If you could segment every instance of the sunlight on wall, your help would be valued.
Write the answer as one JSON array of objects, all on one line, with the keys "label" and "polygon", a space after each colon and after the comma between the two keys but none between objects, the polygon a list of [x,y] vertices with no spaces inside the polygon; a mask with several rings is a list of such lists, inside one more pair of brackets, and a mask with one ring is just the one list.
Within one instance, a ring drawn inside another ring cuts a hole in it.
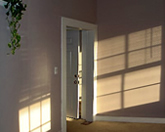
[{"label": "sunlight on wall", "polygon": [[151,103],[156,102],[160,100],[160,84],[156,84],[156,85],[149,86],[138,89],[128,91],[124,92],[124,108],[128,108],[129,107],[141,105]]},{"label": "sunlight on wall", "polygon": [[93,97],[94,95],[93,106],[93,115],[95,116],[97,113],[97,65],[98,51],[98,43],[97,38],[94,43],[94,77],[93,75],[94,81],[94,93]]},{"label": "sunlight on wall", "polygon": [[106,96],[102,96],[97,98],[97,105],[98,103],[97,108],[97,113],[101,113],[115,110],[121,109],[121,93],[117,93],[117,94],[108,95]]},{"label": "sunlight on wall", "polygon": [[19,111],[19,122],[20,132],[29,132],[29,120],[28,107],[24,108]]},{"label": "sunlight on wall", "polygon": [[66,117],[66,121],[70,121],[68,122],[74,121],[74,118],[72,118]]},{"label": "sunlight on wall", "polygon": [[51,126],[51,123],[50,122],[42,126],[42,132],[46,132],[50,130]]},{"label": "sunlight on wall", "polygon": [[[50,107],[51,109],[50,104],[50,99],[45,99],[47,100],[44,100],[41,102],[42,104],[41,103],[42,107],[42,124],[43,124],[50,121],[51,120],[50,115],[51,115],[51,111]],[[46,114],[45,115],[45,113],[46,113]]]},{"label": "sunlight on wall", "polygon": [[114,37],[99,41],[98,47],[97,70],[97,79],[98,77],[97,84],[97,102],[96,113],[110,112],[116,110],[152,103],[160,101],[160,95],[161,73],[161,61],[162,39],[162,26],[158,26],[131,33],[125,35]]},{"label": "sunlight on wall", "polygon": [[159,66],[150,68],[146,69],[140,70],[134,72],[128,73],[125,76],[125,84],[124,89],[127,90],[129,89],[129,91],[124,92],[124,106],[125,108],[129,107],[134,106],[145,104],[159,101],[160,99],[160,81],[161,67]]},{"label": "sunlight on wall", "polygon": [[31,132],[40,132],[40,128],[37,129]]},{"label": "sunlight on wall", "polygon": [[30,117],[30,130],[32,130],[38,127],[39,125],[40,127],[40,103],[37,103],[30,106],[30,113],[29,111]]},{"label": "sunlight on wall", "polygon": [[129,54],[128,58],[129,58],[128,62],[128,66],[131,67],[133,67],[150,63],[158,61],[162,60],[161,59],[161,38],[162,30],[161,26],[159,26],[157,27],[151,28],[144,30],[136,32],[129,34],[128,39],[128,47]]},{"label": "sunlight on wall", "polygon": [[98,68],[98,75],[100,75],[113,72],[116,71],[121,70],[125,68],[125,53],[124,55],[125,49],[125,36],[118,36],[120,37],[116,37],[104,40],[101,41],[98,47],[98,62],[97,60]]},{"label": "sunlight on wall", "polygon": [[112,94],[116,92],[120,92],[121,90],[121,82],[122,84],[121,79],[121,75],[116,76],[110,77],[109,77],[101,79],[98,80],[97,91],[97,96],[99,96],[103,95],[103,96],[107,94]]},{"label": "sunlight on wall", "polygon": [[120,109],[121,107],[121,99],[120,95],[121,91],[121,77],[120,75],[118,76],[110,77],[98,80],[97,95],[98,95],[97,98],[97,112],[100,113],[109,111],[114,110]]},{"label": "sunlight on wall", "polygon": [[99,42],[98,49],[98,59],[102,59],[103,58],[112,56],[120,54],[125,52],[125,36],[123,35],[121,36],[115,37],[103,40]]},{"label": "sunlight on wall", "polygon": [[131,33],[130,32],[128,41],[129,47],[128,49],[129,51],[138,49],[148,47],[152,45],[156,45],[161,44],[162,28],[162,26],[159,26],[155,27],[143,30],[136,32]]},{"label": "sunlight on wall", "polygon": [[109,73],[121,70],[125,68],[125,55],[119,55],[117,56],[116,56],[108,58],[101,60],[98,61],[98,75],[106,74]]},{"label": "sunlight on wall", "polygon": [[128,63],[129,67],[133,67],[146,64],[154,62],[161,60],[161,46],[157,46],[155,47],[143,49],[137,51],[131,52],[129,54],[129,61]]},{"label": "sunlight on wall", "polygon": [[20,132],[46,132],[51,129],[51,123],[50,125],[51,119],[51,115],[50,102],[50,98],[46,99],[31,105],[27,107],[23,108],[19,110],[19,122]]},{"label": "sunlight on wall", "polygon": [[160,83],[161,69],[161,67],[159,66],[155,67],[145,69],[132,72],[128,73],[126,73],[125,77],[124,90],[133,89],[131,88],[146,87],[144,86],[155,84]]}]

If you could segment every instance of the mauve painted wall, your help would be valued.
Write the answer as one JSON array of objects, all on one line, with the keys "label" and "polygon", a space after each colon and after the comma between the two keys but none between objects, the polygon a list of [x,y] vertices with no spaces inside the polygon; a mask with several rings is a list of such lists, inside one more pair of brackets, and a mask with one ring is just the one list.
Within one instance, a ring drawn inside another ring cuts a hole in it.
[{"label": "mauve painted wall", "polygon": [[[152,102],[145,104],[140,105],[127,108],[121,108],[117,109],[118,106],[113,110],[98,113],[98,115],[106,116],[110,116],[143,117],[165,117],[165,96],[164,91],[165,93],[164,68],[165,61],[164,41],[164,0],[97,0],[97,13],[98,35],[99,42],[98,47],[98,57],[102,56],[102,50],[106,50],[111,47],[107,45],[112,44],[114,47],[113,42],[117,44],[118,39],[114,37],[119,37],[121,40],[121,35],[126,36],[127,39],[125,40],[128,45],[129,42],[128,37],[130,33],[133,33],[139,31],[159,26],[162,26],[162,32],[163,30],[162,39],[162,58],[160,61],[147,64],[143,66],[132,68],[111,73],[107,73],[106,75],[98,75],[98,86],[104,85],[99,83],[99,79],[105,79],[103,78],[113,77],[118,75],[122,75],[124,80],[124,77],[127,73],[145,68],[146,67],[148,68],[154,66],[159,65],[163,66],[162,67],[160,89],[159,95],[160,93],[159,102]],[[117,64],[120,60],[113,61],[111,64],[106,63],[105,60],[104,63],[98,62],[98,74],[101,70],[99,72],[99,68],[104,67],[111,67],[110,65],[113,63]],[[104,90],[110,88],[108,89],[114,88],[104,86],[99,88],[100,92],[103,87]],[[124,83],[119,81],[116,85],[120,84],[123,89],[125,87]],[[112,54],[117,51],[110,50],[109,53],[112,52]],[[123,99],[125,94],[123,94],[119,101]],[[96,105],[100,105],[97,107],[102,107],[102,103]],[[124,107],[124,100],[122,104],[118,103]],[[130,47],[126,47],[121,50],[125,51],[123,50]],[[114,101],[109,99],[109,103],[110,102]],[[110,38],[114,38],[111,41]],[[125,62],[126,67],[128,66]],[[108,95],[109,93],[104,94]],[[114,102],[113,106],[116,103]],[[119,42],[123,42],[121,41],[119,40]],[[106,105],[108,106],[108,102]],[[118,48],[120,47],[115,47]],[[109,40],[109,44],[108,43]]]},{"label": "mauve painted wall", "polygon": [[[0,69],[0,132],[19,132],[18,115],[18,110],[21,108],[26,106],[26,103],[19,103],[19,100],[25,96],[29,96],[29,102],[31,102],[33,97],[40,97],[44,94],[51,93],[51,98],[52,102],[51,106],[52,122],[52,132],[59,132],[61,129],[61,63],[61,16],[71,17],[72,18],[89,22],[96,23],[96,5],[95,0],[82,0],[78,2],[77,0],[66,1],[56,0],[46,0],[38,1],[40,0],[29,1],[27,0],[26,2],[28,6],[22,21],[20,32],[22,36],[22,44],[21,49],[18,50],[14,56],[10,55],[10,56],[5,55],[10,51],[7,46],[9,39],[10,34],[7,28],[7,23],[5,19],[5,9],[0,5]],[[55,66],[58,67],[58,74],[54,75],[53,71]]]},{"label": "mauve painted wall", "polygon": [[71,0],[65,1],[67,0],[62,0],[60,1],[62,6],[61,12],[62,10],[62,15],[70,18],[76,18],[80,20],[89,22],[94,23],[96,23],[96,8],[97,4],[96,0],[80,0],[74,1],[76,0]]}]

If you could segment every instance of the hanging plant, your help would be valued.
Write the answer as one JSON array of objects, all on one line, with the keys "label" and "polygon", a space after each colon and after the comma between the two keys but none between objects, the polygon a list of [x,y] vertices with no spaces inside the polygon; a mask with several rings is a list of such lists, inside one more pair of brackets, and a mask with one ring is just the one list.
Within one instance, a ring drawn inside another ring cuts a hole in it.
[{"label": "hanging plant", "polygon": [[11,52],[14,56],[16,49],[20,48],[21,44],[20,45],[21,37],[19,33],[18,34],[18,30],[20,27],[20,20],[21,20],[23,15],[23,11],[25,11],[27,6],[27,5],[22,2],[22,0],[3,0],[7,3],[3,6],[7,9],[6,16],[7,14],[7,19],[9,26],[11,35],[11,39],[9,43],[8,42],[8,46],[11,50]]}]

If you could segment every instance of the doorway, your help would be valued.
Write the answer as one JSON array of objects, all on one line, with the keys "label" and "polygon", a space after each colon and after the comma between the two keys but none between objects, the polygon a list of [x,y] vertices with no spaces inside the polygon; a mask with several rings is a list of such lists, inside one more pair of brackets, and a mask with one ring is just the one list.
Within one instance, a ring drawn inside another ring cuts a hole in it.
[{"label": "doorway", "polygon": [[82,87],[82,100],[83,98],[82,105],[82,113],[81,117],[86,120],[89,121],[93,121],[94,111],[96,106],[95,105],[95,100],[94,95],[95,97],[94,86],[94,74],[96,69],[94,66],[94,54],[96,54],[94,48],[97,44],[97,26],[93,24],[88,23],[63,17],[61,23],[62,27],[61,28],[61,42],[62,40],[61,49],[61,55],[62,59],[61,64],[61,98],[62,102],[61,107],[61,130],[62,132],[66,132],[66,119],[67,111],[66,113],[67,107],[67,60],[67,28],[70,27],[80,29],[82,30],[82,53],[83,51],[82,58],[82,68],[83,73],[82,80],[83,80]]},{"label": "doorway", "polygon": [[67,117],[72,118],[79,119],[81,115],[81,105],[82,81],[82,30],[80,29],[69,27],[67,27],[67,39],[67,61],[67,91],[67,107],[66,111],[67,113]]}]

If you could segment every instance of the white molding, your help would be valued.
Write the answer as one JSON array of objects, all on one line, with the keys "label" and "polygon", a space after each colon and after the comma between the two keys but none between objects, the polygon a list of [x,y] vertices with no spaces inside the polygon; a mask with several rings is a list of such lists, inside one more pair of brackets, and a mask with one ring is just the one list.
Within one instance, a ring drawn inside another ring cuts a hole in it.
[{"label": "white molding", "polygon": [[66,132],[66,111],[65,113],[66,109],[66,101],[63,100],[66,100],[66,88],[65,90],[66,86],[66,70],[65,72],[66,66],[62,64],[64,64],[66,60],[65,55],[66,57],[66,51],[65,53],[66,47],[66,39],[63,38],[66,38],[66,25],[64,20],[62,18],[61,21],[61,130],[62,132]]},{"label": "white molding", "polygon": [[81,28],[85,30],[85,29],[90,30],[96,30],[97,28],[98,27],[94,24],[92,24],[90,23],[77,20],[64,17],[62,17],[63,24],[66,26],[77,28]]},{"label": "white molding", "polygon": [[4,6],[7,2],[6,2],[2,0],[0,0],[0,6]]},{"label": "white molding", "polygon": [[152,118],[146,117],[121,117],[107,116],[95,116],[95,120],[98,121],[104,121],[119,122],[127,122],[142,123],[152,123],[165,124],[165,118],[156,118],[150,117]]},{"label": "white molding", "polygon": [[[67,49],[66,44],[66,32],[67,26],[81,29],[86,30],[90,30],[94,31],[95,35],[95,42],[97,39],[96,40],[97,35],[96,37],[97,31],[97,26],[94,24],[89,23],[80,21],[78,20],[76,20],[68,18],[62,17],[61,20],[61,129],[62,127],[61,131],[64,132],[66,132],[66,47]],[[93,98],[92,102],[94,100]]]}]

